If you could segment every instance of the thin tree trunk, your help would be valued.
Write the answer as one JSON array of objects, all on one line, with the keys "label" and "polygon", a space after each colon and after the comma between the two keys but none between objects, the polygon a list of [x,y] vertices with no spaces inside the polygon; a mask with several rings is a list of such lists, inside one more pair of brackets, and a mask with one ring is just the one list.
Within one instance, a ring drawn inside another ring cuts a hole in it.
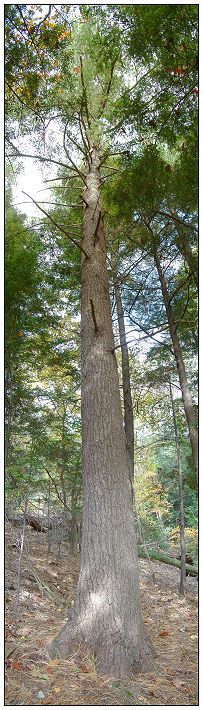
[{"label": "thin tree trunk", "polygon": [[75,605],[73,615],[49,647],[49,652],[52,657],[60,656],[67,657],[79,648],[95,653],[99,673],[123,677],[129,675],[133,668],[144,667],[152,651],[146,639],[141,613],[139,595],[138,562],[129,472],[126,450],[116,357],[115,357],[105,250],[103,218],[100,200],[101,181],[99,168],[100,160],[98,148],[93,145],[90,152],[91,164],[86,176],[85,203],[83,229],[83,247],[88,257],[82,254],[81,273],[81,380],[83,459],[83,503],[81,565]]},{"label": "thin tree trunk", "polygon": [[73,515],[71,520],[70,529],[70,548],[71,554],[75,555],[77,552],[78,548],[79,538],[78,525],[74,515]]},{"label": "thin tree trunk", "polygon": [[135,499],[134,490],[134,427],[133,406],[131,394],[130,374],[129,363],[129,355],[125,327],[124,314],[119,284],[114,276],[114,287],[117,310],[122,359],[122,372],[123,390],[124,412],[124,418],[125,434],[127,455],[129,467],[133,503],[136,522],[139,535],[144,547],[148,560],[150,573],[153,584],[156,583],[155,575],[152,566],[152,564],[147,552],[147,548],[138,513]]},{"label": "thin tree trunk", "polygon": [[10,438],[12,422],[13,406],[13,387],[14,383],[13,382],[13,374],[11,370],[10,372],[10,391],[8,409],[8,414],[7,425],[5,425],[5,467],[7,466],[8,456],[9,452]]},{"label": "thin tree trunk", "polygon": [[20,541],[20,551],[18,563],[17,581],[16,592],[16,597],[14,615],[14,619],[15,625],[17,624],[18,616],[19,604],[20,596],[20,592],[21,570],[21,564],[23,552],[24,545],[25,531],[26,519],[26,515],[28,503],[28,495],[27,493],[25,500],[24,512],[23,519],[23,524],[21,536]]},{"label": "thin tree trunk", "polygon": [[70,548],[71,552],[73,555],[77,553],[80,539],[80,523],[78,519],[78,517],[76,513],[76,504],[77,498],[76,491],[76,487],[72,486],[71,497],[71,503],[72,517],[70,527]]},{"label": "thin tree trunk", "polygon": [[178,433],[176,417],[172,389],[171,382],[169,379],[170,396],[172,409],[174,429],[175,434],[176,450],[177,461],[179,477],[180,508],[180,540],[181,562],[181,569],[180,586],[179,590],[181,596],[185,596],[186,582],[186,552],[185,547],[184,524],[184,502],[183,479],[182,470],[180,449]]},{"label": "thin tree trunk", "polygon": [[120,288],[115,277],[114,282],[114,287],[117,310],[122,359],[122,375],[123,387],[124,409],[124,422],[126,443],[127,455],[128,460],[132,492],[132,497],[134,497],[133,489],[134,475],[134,426],[133,407],[131,393],[128,346],[127,345],[125,329],[124,315],[121,297]]},{"label": "thin tree trunk", "polygon": [[178,336],[172,308],[170,302],[169,295],[163,271],[162,270],[159,257],[157,251],[154,251],[154,257],[160,281],[162,292],[164,302],[168,319],[170,333],[173,344],[175,358],[177,366],[184,408],[189,431],[189,435],[191,444],[192,451],[193,463],[198,482],[198,435],[194,410],[191,396],[188,384],[182,352]]},{"label": "thin tree trunk", "polygon": [[48,531],[47,535],[48,539],[48,555],[50,554],[51,550],[51,537],[50,532],[51,534],[50,525],[50,501],[51,485],[51,481],[49,477],[48,484],[48,508],[47,512],[48,522]]}]

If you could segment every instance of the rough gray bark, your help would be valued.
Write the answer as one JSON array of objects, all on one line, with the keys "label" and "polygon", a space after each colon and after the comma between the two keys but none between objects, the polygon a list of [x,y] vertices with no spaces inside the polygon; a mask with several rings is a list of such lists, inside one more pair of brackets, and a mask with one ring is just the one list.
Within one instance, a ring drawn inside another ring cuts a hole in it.
[{"label": "rough gray bark", "polygon": [[123,387],[124,409],[124,422],[127,454],[132,488],[132,496],[133,494],[134,468],[134,427],[133,406],[132,402],[130,381],[129,358],[128,348],[126,339],[124,315],[119,284],[118,284],[115,276],[114,283],[114,287],[117,311],[121,349],[122,361],[122,377]]},{"label": "rough gray bark", "polygon": [[193,463],[198,482],[198,434],[196,424],[196,420],[190,392],[187,379],[183,357],[178,335],[172,308],[170,302],[169,295],[163,271],[162,270],[159,256],[157,251],[154,251],[154,257],[160,281],[161,288],[169,325],[170,333],[173,344],[175,358],[177,366],[184,408],[189,431],[189,435],[191,444],[192,451]]},{"label": "rough gray bark", "polygon": [[179,477],[180,508],[180,525],[179,523],[180,531],[180,540],[181,562],[181,568],[180,585],[179,589],[181,597],[185,595],[186,585],[186,552],[185,548],[184,521],[184,502],[183,479],[182,470],[180,449],[178,433],[176,418],[171,381],[169,380],[170,395],[172,408],[173,420],[175,436],[177,461]]},{"label": "rough gray bark", "polygon": [[90,166],[86,178],[83,237],[83,246],[88,258],[82,252],[81,271],[81,387],[83,443],[83,503],[81,565],[75,605],[73,615],[49,647],[50,657],[67,657],[79,647],[95,653],[98,671],[102,673],[119,677],[129,676],[134,668],[145,668],[152,651],[146,639],[140,608],[139,592],[138,563],[130,482],[119,388],[117,365],[115,356],[105,250],[103,219],[100,197],[101,180],[99,170],[100,158],[97,146],[92,146]]}]

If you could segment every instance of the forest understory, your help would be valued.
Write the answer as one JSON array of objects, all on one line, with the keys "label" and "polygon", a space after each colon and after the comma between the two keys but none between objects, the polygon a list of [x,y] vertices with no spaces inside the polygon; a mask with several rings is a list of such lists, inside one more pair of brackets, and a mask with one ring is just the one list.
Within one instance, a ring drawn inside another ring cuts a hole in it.
[{"label": "forest understory", "polygon": [[198,585],[196,578],[187,577],[185,599],[178,596],[180,570],[156,561],[151,563],[156,582],[152,581],[148,560],[140,560],[140,587],[143,619],[148,633],[156,649],[153,671],[138,674],[133,678],[120,681],[111,677],[103,677],[96,674],[94,658],[82,655],[80,650],[68,660],[60,659],[50,660],[45,648],[61,627],[74,603],[80,561],[79,554],[71,555],[68,542],[62,545],[59,556],[57,544],[53,543],[51,551],[48,555],[46,536],[27,527],[20,576],[18,609],[16,604],[19,555],[19,542],[21,530],[7,523],[6,532],[6,663],[5,705],[26,705],[71,705],[149,705],[192,706],[198,704],[197,689],[197,600]]}]

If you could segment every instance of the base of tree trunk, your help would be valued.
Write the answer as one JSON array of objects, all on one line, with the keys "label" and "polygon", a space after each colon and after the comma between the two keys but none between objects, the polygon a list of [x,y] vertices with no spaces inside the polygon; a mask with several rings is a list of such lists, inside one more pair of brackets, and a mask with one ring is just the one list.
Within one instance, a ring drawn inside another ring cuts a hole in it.
[{"label": "base of tree trunk", "polygon": [[95,631],[94,627],[87,629],[87,620],[79,618],[73,615],[73,618],[69,620],[53,640],[47,649],[50,658],[63,658],[67,659],[74,654],[80,657],[89,655],[94,656],[96,669],[99,674],[111,676],[118,678],[131,677],[134,672],[151,670],[153,666],[154,649],[144,630],[142,637],[138,639],[137,629],[133,635],[133,619],[131,627],[131,633],[127,638],[124,630],[120,629],[116,626],[115,630],[110,629],[105,634],[104,630],[99,637]]}]

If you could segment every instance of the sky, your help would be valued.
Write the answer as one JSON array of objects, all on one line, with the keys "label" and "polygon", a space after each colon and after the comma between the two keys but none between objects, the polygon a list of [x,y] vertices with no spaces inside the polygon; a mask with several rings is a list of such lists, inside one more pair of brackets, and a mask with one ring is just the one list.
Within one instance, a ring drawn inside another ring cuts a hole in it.
[{"label": "sky", "polygon": [[[39,210],[22,192],[25,191],[38,202],[44,200],[44,201],[53,200],[53,194],[52,197],[48,187],[45,192],[46,185],[45,180],[54,178],[57,174],[58,166],[51,163],[47,163],[43,164],[38,160],[26,157],[27,158],[20,158],[21,171],[17,174],[13,186],[13,193],[14,203],[17,209],[25,214],[29,219],[33,217],[41,217]],[[56,146],[57,155],[56,160],[60,152],[64,162],[64,154],[62,155],[62,147],[63,135],[57,122],[53,120],[46,131],[46,145],[44,154],[44,146],[40,145],[40,149],[33,145],[34,140],[36,143],[36,134],[31,135],[30,138],[21,136],[19,141],[14,139],[13,142],[15,146],[19,148],[22,152],[34,155],[48,155],[50,146],[52,150],[52,158],[54,145]],[[47,209],[48,205],[43,207]]]}]

